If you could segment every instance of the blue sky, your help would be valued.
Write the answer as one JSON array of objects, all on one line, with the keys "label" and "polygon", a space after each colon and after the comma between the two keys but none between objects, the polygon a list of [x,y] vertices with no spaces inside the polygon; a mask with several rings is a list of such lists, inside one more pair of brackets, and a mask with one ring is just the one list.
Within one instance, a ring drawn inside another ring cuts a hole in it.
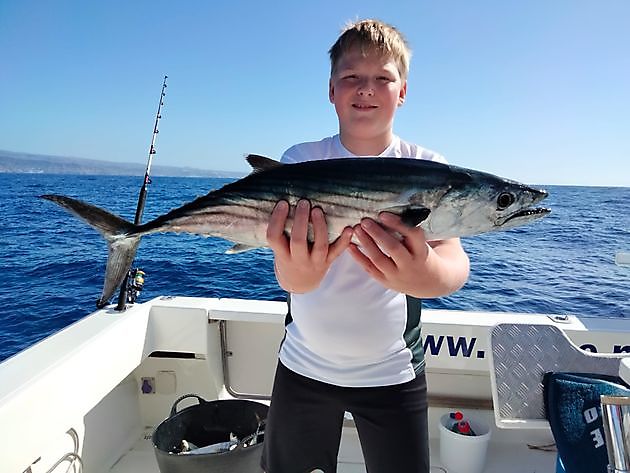
[{"label": "blue sky", "polygon": [[336,115],[326,96],[329,71],[327,51],[348,19],[375,17],[394,24],[405,33],[414,51],[406,101],[396,119],[395,132],[403,138],[443,153],[450,162],[535,184],[630,185],[630,4],[627,0],[429,1],[229,1],[64,1],[0,0],[0,149],[128,162],[145,162],[163,74],[170,76],[154,163],[246,172],[245,154],[256,153],[278,158],[293,143],[320,139],[337,131]]}]

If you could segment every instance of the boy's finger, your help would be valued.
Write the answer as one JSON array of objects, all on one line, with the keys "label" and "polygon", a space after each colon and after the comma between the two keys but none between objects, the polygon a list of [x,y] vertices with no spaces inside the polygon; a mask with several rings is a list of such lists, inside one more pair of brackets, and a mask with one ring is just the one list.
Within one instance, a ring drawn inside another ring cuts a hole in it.
[{"label": "boy's finger", "polygon": [[387,228],[399,233],[403,237],[405,246],[413,253],[416,254],[426,245],[426,241],[423,229],[419,227],[411,227],[404,223],[399,216],[386,212],[382,212],[378,218],[379,222]]},{"label": "boy's finger", "polygon": [[289,204],[285,201],[279,201],[274,208],[270,216],[266,234],[266,238],[269,245],[274,251],[288,250],[287,240],[284,234],[285,226],[289,211]]},{"label": "boy's finger", "polygon": [[328,253],[328,262],[330,263],[336,259],[343,251],[350,247],[350,243],[352,238],[353,232],[351,227],[345,227],[340,236],[329,246]]},{"label": "boy's finger", "polygon": [[321,261],[325,260],[328,250],[328,230],[325,216],[322,209],[318,207],[316,207],[311,210],[310,214],[313,231],[313,244],[311,252],[311,256],[317,261]]},{"label": "boy's finger", "polygon": [[379,246],[388,251],[392,250],[399,242],[399,239],[394,236],[388,229],[379,223],[369,218],[364,218],[360,223],[361,228],[370,235],[370,236]]},{"label": "boy's finger", "polygon": [[377,267],[383,272],[391,270],[392,261],[398,267],[410,258],[410,251],[400,239],[392,234],[390,230],[378,223],[370,219],[363,219],[359,228],[367,233],[378,249],[378,252],[374,251],[370,251],[369,255],[372,259]]},{"label": "boy's finger", "polygon": [[[395,270],[396,266],[393,260],[386,254],[380,248],[377,241],[363,227],[363,221],[362,224],[358,225],[354,228],[354,233],[357,237],[363,249],[365,256],[369,258],[374,266],[382,273],[387,274]],[[375,222],[371,222],[375,226],[379,226]],[[372,225],[368,225],[369,228]]]},{"label": "boy's finger", "polygon": [[291,231],[290,246],[291,255],[300,259],[304,259],[308,258],[308,247],[307,243],[308,227],[310,216],[310,203],[306,200],[300,200],[296,207]]},{"label": "boy's finger", "polygon": [[377,280],[382,282],[386,280],[383,274],[363,252],[352,242],[349,246],[349,251],[357,263],[370,275]]}]

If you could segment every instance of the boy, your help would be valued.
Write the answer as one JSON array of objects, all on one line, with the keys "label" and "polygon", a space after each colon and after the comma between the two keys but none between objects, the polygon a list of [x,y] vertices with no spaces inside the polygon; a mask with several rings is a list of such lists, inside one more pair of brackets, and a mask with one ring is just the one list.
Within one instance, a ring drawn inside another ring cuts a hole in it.
[{"label": "boy", "polygon": [[[369,473],[429,473],[426,385],[420,328],[420,298],[445,296],[461,288],[468,276],[468,259],[458,239],[426,242],[422,229],[406,227],[394,214],[382,213],[377,221],[366,219],[353,228],[347,228],[336,241],[328,245],[325,214],[305,200],[298,202],[289,238],[283,233],[290,206],[284,200],[277,204],[271,216],[266,237],[274,253],[276,277],[281,287],[291,293],[285,338],[281,345],[268,420],[262,464],[266,473],[305,473],[317,469],[335,473],[344,412],[353,414]],[[397,138],[393,132],[394,114],[405,101],[410,52],[402,35],[391,26],[375,20],[364,20],[348,26],[330,50],[331,66],[329,98],[338,116],[339,134],[319,142],[298,144],[286,151],[281,160],[288,163],[314,159],[361,156],[405,157],[444,161],[441,156]],[[314,242],[307,244],[308,223],[313,226]],[[392,236],[392,231],[402,234],[402,241]],[[353,235],[359,244],[350,243]]]}]

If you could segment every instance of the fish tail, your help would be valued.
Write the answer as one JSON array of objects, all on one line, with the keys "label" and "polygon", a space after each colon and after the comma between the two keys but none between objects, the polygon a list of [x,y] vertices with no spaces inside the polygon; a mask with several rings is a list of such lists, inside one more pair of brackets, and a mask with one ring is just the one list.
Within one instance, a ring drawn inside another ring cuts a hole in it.
[{"label": "fish tail", "polygon": [[121,283],[131,267],[142,235],[137,233],[138,226],[100,208],[76,199],[59,195],[42,195],[41,198],[54,202],[81,219],[101,233],[108,244],[108,257],[104,284],[101,296],[96,303],[98,308],[104,307]]}]

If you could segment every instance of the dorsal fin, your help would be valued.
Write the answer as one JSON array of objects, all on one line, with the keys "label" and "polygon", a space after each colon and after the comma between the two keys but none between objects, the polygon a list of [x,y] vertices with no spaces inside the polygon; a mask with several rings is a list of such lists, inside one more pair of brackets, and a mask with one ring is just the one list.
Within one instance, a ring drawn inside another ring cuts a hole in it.
[{"label": "dorsal fin", "polygon": [[283,165],[281,163],[270,158],[258,155],[253,154],[249,154],[246,159],[252,168],[254,173],[259,172],[281,166]]}]

